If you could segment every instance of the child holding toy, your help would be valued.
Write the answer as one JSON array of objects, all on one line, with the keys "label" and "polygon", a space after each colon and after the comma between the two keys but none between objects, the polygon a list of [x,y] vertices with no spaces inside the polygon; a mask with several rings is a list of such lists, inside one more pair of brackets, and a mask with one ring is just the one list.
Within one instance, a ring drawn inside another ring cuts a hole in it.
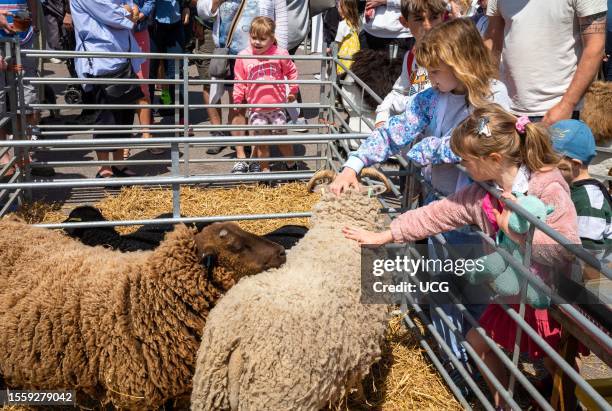
[{"label": "child holding toy", "polygon": [[[472,179],[480,182],[489,181],[495,183],[503,192],[504,198],[513,199],[512,193],[527,194],[536,197],[555,210],[546,219],[547,224],[570,240],[571,244],[579,244],[576,212],[570,197],[570,190],[561,173],[557,168],[558,156],[553,150],[549,136],[542,126],[528,122],[526,117],[517,118],[496,105],[490,104],[477,109],[453,131],[450,143],[451,149],[462,158],[462,162]],[[381,244],[414,241],[469,225],[476,225],[487,234],[493,236],[500,230],[520,246],[525,245],[525,235],[519,235],[508,228],[508,222],[511,212],[475,182],[444,199],[405,213],[393,221],[389,230],[377,233],[347,226],[342,230],[346,237],[362,244]],[[509,351],[513,349],[517,327],[500,305],[490,304],[480,319],[480,324],[494,341]],[[536,229],[533,239],[532,261],[569,267],[573,256],[564,248],[542,232]],[[549,316],[547,310],[539,310],[527,305],[525,319],[544,340],[554,347],[559,343],[560,328]],[[478,333],[473,329],[468,332],[467,340],[504,387],[508,385],[508,375],[501,362],[490,350]],[[544,354],[540,347],[523,333],[520,348],[534,358],[542,358]],[[487,381],[497,407],[504,407],[503,402],[491,383]]]}]

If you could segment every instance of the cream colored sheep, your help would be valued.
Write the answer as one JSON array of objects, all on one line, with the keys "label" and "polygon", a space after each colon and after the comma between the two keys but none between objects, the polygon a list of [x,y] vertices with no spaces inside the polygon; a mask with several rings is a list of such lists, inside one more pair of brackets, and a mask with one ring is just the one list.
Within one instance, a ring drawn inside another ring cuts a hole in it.
[{"label": "cream colored sheep", "polygon": [[383,305],[367,305],[360,303],[360,248],[356,242],[345,239],[341,232],[342,226],[349,225],[378,230],[384,225],[379,202],[366,194],[350,191],[337,198],[329,193],[324,195],[314,208],[310,231],[288,254],[286,263],[282,268],[269,270],[255,277],[245,278],[232,288],[209,315],[197,357],[192,396],[192,410],[317,410],[340,399],[353,388],[357,388],[374,363],[380,359],[387,317],[387,308]]}]

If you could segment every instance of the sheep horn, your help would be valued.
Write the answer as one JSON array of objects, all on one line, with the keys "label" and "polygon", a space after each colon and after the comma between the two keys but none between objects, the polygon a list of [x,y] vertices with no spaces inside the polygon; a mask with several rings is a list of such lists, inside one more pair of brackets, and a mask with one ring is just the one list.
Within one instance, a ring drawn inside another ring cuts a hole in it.
[{"label": "sheep horn", "polygon": [[361,170],[360,177],[367,177],[373,180],[377,180],[383,183],[387,191],[391,191],[391,184],[387,177],[383,173],[376,169],[371,167],[368,167]]},{"label": "sheep horn", "polygon": [[307,185],[307,189],[310,193],[317,182],[322,182],[331,183],[336,176],[336,172],[332,170],[323,169],[319,170],[312,176]]}]

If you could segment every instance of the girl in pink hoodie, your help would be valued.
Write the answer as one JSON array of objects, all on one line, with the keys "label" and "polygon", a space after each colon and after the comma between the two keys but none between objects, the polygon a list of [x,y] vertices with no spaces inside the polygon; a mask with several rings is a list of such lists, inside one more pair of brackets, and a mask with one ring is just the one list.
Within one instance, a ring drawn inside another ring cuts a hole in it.
[{"label": "girl in pink hoodie", "polygon": [[[275,24],[273,20],[267,17],[257,17],[252,22],[250,30],[250,47],[240,52],[239,55],[260,55],[264,58],[254,58],[236,59],[234,71],[236,80],[296,80],[298,75],[296,66],[291,59],[275,59],[267,56],[289,56],[287,50],[279,48],[276,43],[275,34]],[[285,83],[267,84],[242,82],[234,84],[233,99],[234,104],[242,104],[245,100],[249,104],[281,104],[295,101],[298,90],[298,84],[289,84],[289,94]],[[287,124],[284,109],[271,107],[250,108],[249,124],[263,126],[268,125],[277,126]],[[269,147],[258,145],[253,152],[256,157],[269,157]],[[250,171],[269,171],[268,162],[261,162],[261,169],[258,163],[251,163]],[[284,156],[293,156],[293,145],[280,145],[279,149]],[[270,132],[283,133],[283,130],[256,130],[255,134],[270,134]],[[240,168],[245,169],[244,164]]]},{"label": "girl in pink hoodie", "polygon": [[[546,223],[569,240],[571,244],[580,244],[577,228],[577,217],[568,186],[556,165],[559,159],[553,150],[551,140],[545,129],[531,122],[525,117],[517,118],[496,105],[492,104],[477,109],[453,131],[450,146],[453,152],[462,158],[462,162],[473,180],[482,182],[487,181],[495,183],[506,198],[513,198],[513,193],[529,194],[538,197],[546,204],[554,206],[554,210],[547,218]],[[377,233],[347,226],[342,230],[346,237],[362,244],[379,244],[414,241],[469,225],[476,225],[484,232],[493,237],[500,229],[515,242],[521,245],[525,244],[525,235],[520,235],[509,229],[508,221],[511,210],[507,209],[477,183],[473,183],[456,193],[423,207],[406,212],[392,222],[389,230]],[[500,305],[490,304],[479,320],[480,324],[494,341],[508,351],[513,349],[517,327]],[[568,265],[573,258],[572,254],[541,231],[536,229],[533,239],[532,260],[535,264],[541,263],[558,267]],[[526,306],[525,319],[536,332],[554,348],[558,345],[560,337],[560,327],[549,315],[548,311]],[[508,385],[508,375],[499,358],[494,354],[475,330],[471,329],[467,335],[467,340],[504,387]],[[545,357],[542,349],[523,332],[520,349],[534,358]],[[503,401],[491,383],[487,380],[497,407],[504,408]],[[546,367],[554,369],[548,358],[544,358]]]}]

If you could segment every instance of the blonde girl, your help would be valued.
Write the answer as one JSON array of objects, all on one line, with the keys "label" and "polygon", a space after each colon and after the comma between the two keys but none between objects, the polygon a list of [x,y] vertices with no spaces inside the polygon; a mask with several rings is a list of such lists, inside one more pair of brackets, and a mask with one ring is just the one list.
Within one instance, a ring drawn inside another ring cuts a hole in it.
[{"label": "blonde girl", "polygon": [[[493,182],[503,192],[503,196],[513,201],[513,192],[536,196],[546,204],[554,207],[554,212],[548,216],[546,223],[569,240],[573,244],[580,244],[577,229],[577,218],[568,186],[556,165],[559,160],[553,149],[546,129],[529,121],[526,117],[517,118],[496,105],[491,104],[477,109],[461,124],[453,132],[450,144],[453,151],[462,158],[462,162],[472,179],[478,182]],[[344,235],[363,244],[379,244],[414,241],[469,225],[476,225],[488,235],[494,237],[499,229],[522,247],[527,239],[509,229],[508,222],[510,211],[476,183],[472,183],[458,192],[444,199],[405,213],[392,222],[389,230],[376,233],[350,227],[343,228]],[[490,304],[480,318],[479,323],[491,338],[504,349],[513,351],[517,326],[499,304]],[[571,264],[572,256],[566,249],[537,229],[532,239],[533,249],[532,260],[534,269],[540,264],[558,267],[565,267]],[[525,319],[536,332],[554,348],[558,345],[560,337],[560,326],[549,316],[548,311],[526,306]],[[499,358],[494,354],[475,330],[471,329],[467,335],[467,340],[504,387],[508,385],[508,375]],[[541,348],[523,333],[520,345],[522,351],[534,359],[543,358],[544,354]],[[497,407],[504,409],[505,405],[491,383],[487,381]]]},{"label": "blonde girl", "polygon": [[[343,20],[339,23],[335,40],[338,44],[338,55],[342,57],[351,57],[360,50],[359,34],[360,24],[360,20],[358,8],[358,0],[340,0],[337,4],[338,11],[340,16]],[[351,59],[339,59],[349,69],[353,62]],[[337,70],[337,74],[344,74],[345,70],[338,65]]]},{"label": "blonde girl", "polygon": [[[449,136],[454,128],[475,108],[492,101],[505,108],[509,108],[509,100],[505,86],[494,79],[495,69],[490,55],[472,21],[465,19],[454,19],[431,29],[417,46],[415,52],[417,63],[427,69],[432,87],[419,93],[407,104],[405,113],[390,118],[385,127],[377,128],[361,145],[357,151],[351,154],[342,171],[330,187],[331,191],[337,194],[350,187],[358,188],[357,175],[363,167],[382,162],[414,142],[418,136],[433,136],[439,138]],[[453,165],[440,165],[431,169],[431,178],[433,186],[444,194],[451,194],[466,181]]]}]

